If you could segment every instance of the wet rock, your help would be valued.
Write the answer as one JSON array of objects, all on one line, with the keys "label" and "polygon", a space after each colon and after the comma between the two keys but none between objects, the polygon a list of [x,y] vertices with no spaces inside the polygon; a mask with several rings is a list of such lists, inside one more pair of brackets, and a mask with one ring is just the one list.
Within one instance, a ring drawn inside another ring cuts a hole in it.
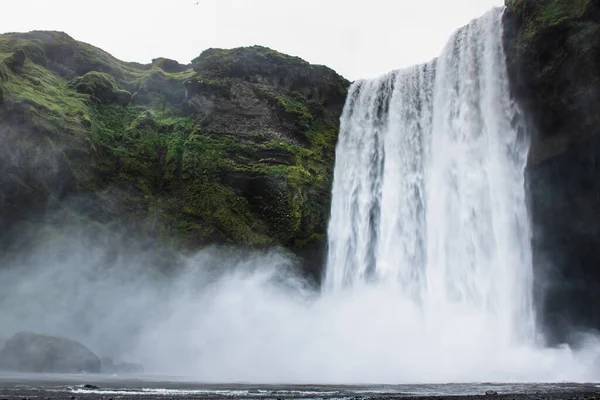
[{"label": "wet rock", "polygon": [[485,392],[485,395],[490,396],[494,396],[498,395],[497,391],[489,390]]},{"label": "wet rock", "polygon": [[87,384],[83,385],[83,388],[88,389],[99,389],[99,387],[95,385],[91,384]]},{"label": "wet rock", "polygon": [[78,342],[63,338],[37,334],[29,332],[19,332],[7,341],[4,347],[0,352],[0,370],[7,370],[20,372],[43,373],[99,373],[101,368],[100,359],[86,347]]}]

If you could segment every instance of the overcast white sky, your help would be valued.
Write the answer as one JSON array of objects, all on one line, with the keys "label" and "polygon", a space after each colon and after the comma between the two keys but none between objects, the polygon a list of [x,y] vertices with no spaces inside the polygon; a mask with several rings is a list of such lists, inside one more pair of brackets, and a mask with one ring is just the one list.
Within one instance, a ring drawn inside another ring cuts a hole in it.
[{"label": "overcast white sky", "polygon": [[93,44],[124,60],[148,63],[153,58],[161,56],[188,63],[206,48],[215,47],[227,48],[258,44],[301,57],[310,62],[327,65],[351,80],[373,77],[395,69],[426,61],[438,55],[449,36],[456,29],[495,6],[501,6],[504,0],[274,0],[4,0],[2,10],[3,17],[0,32],[20,32],[34,30],[57,30],[66,32],[76,39]]}]

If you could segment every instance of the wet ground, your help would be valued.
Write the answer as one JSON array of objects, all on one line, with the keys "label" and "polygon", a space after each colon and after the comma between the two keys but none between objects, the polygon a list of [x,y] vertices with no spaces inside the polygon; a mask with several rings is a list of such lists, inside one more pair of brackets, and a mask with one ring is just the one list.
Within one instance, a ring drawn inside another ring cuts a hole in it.
[{"label": "wet ground", "polygon": [[96,400],[157,399],[276,399],[345,399],[359,400],[376,399],[430,399],[434,398],[510,400],[573,399],[600,400],[600,385],[592,383],[586,384],[495,384],[491,383],[473,384],[415,385],[273,385],[241,384],[212,384],[192,383],[180,378],[160,379],[153,377],[122,378],[113,376],[89,375],[21,375],[0,373],[0,399],[62,399],[66,400],[83,399]]}]

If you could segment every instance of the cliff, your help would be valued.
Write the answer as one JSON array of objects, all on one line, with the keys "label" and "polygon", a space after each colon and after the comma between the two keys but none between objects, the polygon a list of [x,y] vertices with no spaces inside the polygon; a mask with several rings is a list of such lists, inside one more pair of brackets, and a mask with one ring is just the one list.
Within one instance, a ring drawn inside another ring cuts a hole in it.
[{"label": "cliff", "polygon": [[597,312],[600,296],[600,195],[600,119],[598,109],[600,102],[600,2],[596,0],[507,0],[504,18],[506,52],[513,94],[527,119],[532,134],[530,159],[526,174],[533,231],[533,253],[540,322],[549,329],[551,341],[568,340],[573,329],[600,329],[600,316]]},{"label": "cliff", "polygon": [[0,220],[4,234],[1,242],[6,247],[21,226],[46,226],[47,216],[58,211],[69,218],[118,226],[143,237],[151,237],[174,248],[193,250],[211,243],[241,244],[252,247],[284,246],[313,261],[313,274],[318,276],[329,210],[331,178],[339,121],[349,82],[330,69],[259,46],[229,50],[207,49],[188,66],[161,57],[146,65],[122,62],[103,51],[58,32],[33,32],[0,35],[0,167]]}]

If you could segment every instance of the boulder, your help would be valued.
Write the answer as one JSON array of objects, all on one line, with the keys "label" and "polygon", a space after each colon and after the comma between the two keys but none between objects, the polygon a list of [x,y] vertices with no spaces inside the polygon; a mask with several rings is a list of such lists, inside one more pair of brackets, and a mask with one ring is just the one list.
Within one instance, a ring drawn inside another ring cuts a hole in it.
[{"label": "boulder", "polygon": [[29,332],[19,332],[7,341],[4,347],[0,352],[0,370],[7,370],[19,372],[44,373],[99,373],[101,369],[101,363],[99,358],[85,346],[78,342],[64,338],[42,335]]},{"label": "boulder", "polygon": [[82,386],[84,387],[82,388],[87,389],[99,389],[99,386],[92,384],[86,384]]},{"label": "boulder", "polygon": [[4,63],[12,72],[18,72],[25,63],[27,57],[25,53],[22,49],[19,49],[6,59],[5,58]]},{"label": "boulder", "polygon": [[88,95],[101,104],[117,104],[125,107],[131,100],[131,94],[123,89],[120,89],[114,78],[105,73],[94,71],[90,71],[84,75],[76,77],[69,83],[69,87],[73,88],[79,93]]}]

